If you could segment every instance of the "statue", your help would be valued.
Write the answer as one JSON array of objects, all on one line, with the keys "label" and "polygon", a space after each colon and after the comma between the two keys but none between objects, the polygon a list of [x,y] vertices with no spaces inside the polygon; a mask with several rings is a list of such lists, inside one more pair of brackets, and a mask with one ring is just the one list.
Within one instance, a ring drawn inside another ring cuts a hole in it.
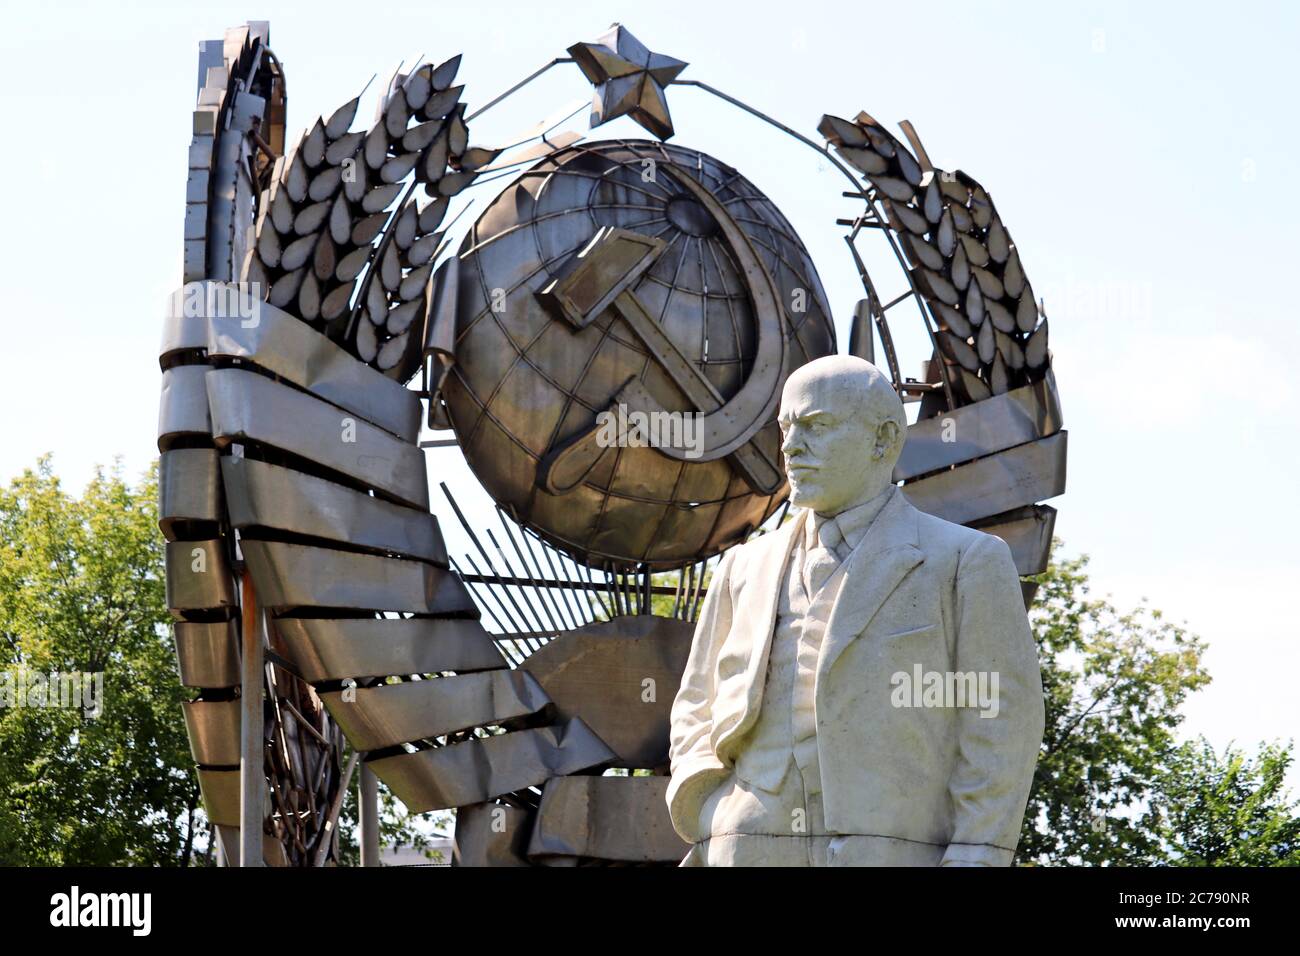
[{"label": "statue", "polygon": [[849,356],[827,356],[796,369],[783,388],[779,419],[792,502],[800,509],[781,528],[726,553],[708,590],[671,718],[671,779],[667,799],[674,828],[693,846],[682,865],[986,865],[1009,866],[1015,850],[1044,726],[1043,696],[1036,653],[1011,552],[1001,539],[927,515],[913,507],[890,479],[907,433],[903,406],[885,376],[867,361]]}]

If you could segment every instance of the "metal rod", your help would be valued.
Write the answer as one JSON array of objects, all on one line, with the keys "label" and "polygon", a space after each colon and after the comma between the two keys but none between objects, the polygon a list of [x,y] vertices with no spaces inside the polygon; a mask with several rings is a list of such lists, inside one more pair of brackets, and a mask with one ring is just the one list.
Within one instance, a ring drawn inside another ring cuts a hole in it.
[{"label": "metal rod", "polygon": [[358,809],[359,813],[360,846],[361,866],[366,867],[380,867],[379,834],[379,822],[378,779],[375,774],[363,765],[361,769]]},{"label": "metal rod", "polygon": [[359,754],[353,750],[345,768],[339,788],[335,795],[326,818],[317,835],[317,844],[313,864],[318,867],[322,866],[330,848],[334,841],[338,815],[341,809],[344,797],[350,787],[351,778],[357,763]]},{"label": "metal rod", "polygon": [[696,566],[694,562],[686,568],[686,579],[685,596],[686,600],[683,606],[682,615],[682,620],[689,620],[689,608],[693,593],[695,570]]},{"label": "metal rod", "polygon": [[834,156],[828,149],[773,118],[737,99],[700,81],[694,80],[676,80],[670,85],[679,86],[695,86],[727,102],[765,122],[809,147],[828,161],[846,177],[854,186],[856,190],[861,190],[861,185],[857,177]]},{"label": "metal rod", "polygon": [[571,561],[579,570],[581,576],[586,578],[589,588],[589,593],[595,597],[600,607],[601,611],[605,614],[607,618],[612,618],[614,615],[610,613],[610,608],[605,604],[604,596],[600,591],[591,574],[591,570],[585,565],[579,565],[575,562]]},{"label": "metal rod", "polygon": [[677,577],[677,583],[674,592],[674,602],[671,617],[675,619],[679,618],[679,613],[681,605],[681,597],[684,574],[684,569],[679,569]]},{"label": "metal rod", "polygon": [[[528,581],[517,576],[513,567],[497,540],[492,529],[488,528],[486,532],[489,541],[493,546],[508,576],[522,583],[513,586],[521,591],[520,596],[523,607],[527,608],[529,614],[524,614],[522,608],[519,615],[527,621],[530,615],[538,631],[544,631],[546,627],[534,603],[529,600],[523,589],[529,585]],[[519,603],[512,600],[512,604],[519,608]],[[508,597],[510,592],[506,585]]]},{"label": "metal rod", "polygon": [[700,568],[696,582],[696,595],[691,610],[690,620],[695,621],[698,617],[700,604],[706,589],[704,585],[708,563],[707,559],[700,563]]},{"label": "metal rod", "polygon": [[[528,575],[533,588],[557,634],[566,629],[562,624],[566,620],[562,611],[563,601],[557,601],[549,589],[543,589],[539,582],[544,580],[540,565],[528,544],[526,535],[520,526],[520,537],[524,539],[524,544],[533,560],[531,564],[516,539],[507,520],[504,510],[498,506],[497,511],[504,531]],[[536,565],[536,576],[534,576],[534,565]]]},{"label": "metal rod", "polygon": [[904,301],[915,294],[913,289],[909,289],[882,306],[882,311],[887,311],[896,305]]},{"label": "metal rod", "polygon": [[[448,488],[445,482],[440,482],[440,487],[465,531],[480,553],[489,572],[494,575],[498,573],[492,562],[488,553],[468,522]],[[502,588],[506,598],[522,620],[526,622],[527,617],[520,608],[508,588]],[[478,569],[471,558],[467,554],[467,558],[478,574]],[[527,629],[512,625],[512,630],[522,630]],[[532,649],[540,649],[540,645]]]},{"label": "metal rod", "polygon": [[881,336],[882,345],[895,389],[901,388],[902,374],[888,329],[874,284],[855,244],[853,234],[844,237],[858,270],[861,281],[868,298],[869,307],[877,325],[877,329]]},{"label": "metal rod", "polygon": [[332,746],[330,743],[286,697],[281,697],[278,703],[286,709],[291,715],[295,717],[300,727],[304,729],[319,742],[326,747]]},{"label": "metal rod", "polygon": [[[504,631],[521,631],[520,625],[516,622],[498,593],[489,587],[484,587],[485,592],[492,596],[509,626],[503,626],[498,620],[498,625]],[[474,577],[479,579],[483,575],[479,574],[478,567],[471,555],[466,554],[465,559],[475,571]]]},{"label": "metal rod", "polygon": [[[885,230],[884,234],[900,266],[907,278],[910,288],[915,296],[918,308],[931,343],[933,352],[937,357],[941,356],[934,326],[937,324],[930,313],[926,302],[916,285],[912,271],[908,267],[902,252],[891,230]],[[939,370],[946,402],[949,409],[956,409],[946,363],[939,361]],[[876,211],[877,218],[884,218],[882,212]]]},{"label": "metal rod", "polygon": [[557,57],[514,85],[479,109],[465,117],[465,122],[468,123],[526,85],[530,83],[557,65],[564,63],[574,62],[570,57]]},{"label": "metal rod", "polygon": [[264,730],[263,697],[263,643],[259,625],[260,613],[251,574],[244,570],[242,574],[241,679],[240,841],[240,867],[260,867],[264,865],[262,839],[263,833],[265,777],[263,748]]},{"label": "metal rod", "polygon": [[510,529],[503,511],[498,507],[498,514],[503,530],[522,565],[534,595],[532,603],[536,606],[540,606],[554,632],[558,634],[564,630],[557,622],[556,616],[552,614],[553,607],[549,591],[545,591],[540,588],[529,564]]},{"label": "metal rod", "polygon": [[605,585],[610,594],[611,604],[616,616],[622,616],[624,612],[621,605],[619,590],[617,586],[617,580],[615,575],[611,573],[608,566],[602,571],[605,575]]},{"label": "metal rod", "polygon": [[[559,597],[556,602],[563,613],[563,617],[571,629],[577,627],[580,619],[572,607],[573,596],[568,590],[561,588]],[[545,581],[545,575],[542,570],[540,562],[537,558],[530,535],[521,525],[521,536],[528,551],[536,564],[539,578]],[[551,571],[552,577],[556,576],[555,568],[545,545],[541,544],[540,549],[547,560],[548,567]]]},{"label": "metal rod", "polygon": [[648,567],[645,567],[642,576],[643,598],[642,607],[642,613],[649,615],[653,613],[652,600],[652,576]]},{"label": "metal rod", "polygon": [[[490,606],[485,601],[479,600],[478,602],[482,608],[491,618],[494,624],[502,631],[507,630]],[[478,576],[476,575],[466,575],[460,568],[454,558],[449,555],[449,562],[453,570],[459,575],[463,582],[469,584],[478,583],[470,579]],[[477,588],[472,593],[477,594]]]},{"label": "metal rod", "polygon": [[[541,551],[547,561],[547,565],[551,572],[551,580],[560,580],[559,571],[563,571],[565,579],[581,579],[581,574],[574,570],[572,574],[565,564],[565,554],[558,552],[539,536],[535,536]],[[580,626],[585,623],[589,623],[594,619],[591,610],[589,597],[583,600],[565,588],[560,588],[561,594],[570,605],[576,624]],[[558,560],[558,572],[556,567],[557,561],[551,557],[554,551]]]}]

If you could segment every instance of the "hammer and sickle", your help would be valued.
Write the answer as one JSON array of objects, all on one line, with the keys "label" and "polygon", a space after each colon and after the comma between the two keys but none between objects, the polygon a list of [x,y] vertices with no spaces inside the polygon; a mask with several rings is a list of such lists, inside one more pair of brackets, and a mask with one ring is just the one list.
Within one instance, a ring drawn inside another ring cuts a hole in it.
[{"label": "hammer and sickle", "polygon": [[[543,304],[578,329],[586,328],[608,308],[613,307],[701,416],[696,424],[702,437],[702,454],[687,448],[656,446],[658,452],[677,460],[714,460],[727,456],[757,494],[772,494],[784,480],[779,463],[771,460],[751,439],[770,419],[778,401],[786,357],[783,311],[777,288],[750,241],[723,206],[708,190],[682,171],[666,166],[669,175],[711,214],[738,261],[753,308],[756,325],[755,359],[747,380],[732,398],[726,401],[692,361],[684,355],[631,289],[667,246],[662,240],[623,229],[605,227],[560,270],[561,275],[536,294]],[[547,490],[560,495],[579,485],[606,450],[597,439],[600,429],[595,426],[544,457],[539,476]],[[611,411],[622,404],[628,412],[663,412],[637,377],[630,378],[611,399]]]}]

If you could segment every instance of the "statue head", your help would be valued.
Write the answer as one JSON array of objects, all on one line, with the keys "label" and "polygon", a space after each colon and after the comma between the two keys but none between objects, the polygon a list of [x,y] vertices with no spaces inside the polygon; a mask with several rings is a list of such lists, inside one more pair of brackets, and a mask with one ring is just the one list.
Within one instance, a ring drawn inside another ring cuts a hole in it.
[{"label": "statue head", "polygon": [[844,354],[821,357],[796,369],[785,382],[778,419],[783,437],[782,448],[793,503],[824,515],[834,515],[885,492],[906,437],[906,419],[901,401],[886,377],[873,365],[862,359]]}]

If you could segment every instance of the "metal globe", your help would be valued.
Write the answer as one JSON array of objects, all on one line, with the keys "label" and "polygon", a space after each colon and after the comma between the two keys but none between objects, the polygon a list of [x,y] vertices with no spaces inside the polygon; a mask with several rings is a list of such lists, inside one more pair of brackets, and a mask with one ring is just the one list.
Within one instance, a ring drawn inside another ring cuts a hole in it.
[{"label": "metal globe", "polygon": [[[784,339],[780,383],[796,366],[836,350],[829,307],[812,261],[790,225],[770,200],[734,169],[705,154],[675,145],[644,141],[603,141],[565,148],[537,163],[501,193],[482,214],[461,245],[456,318],[456,363],[441,390],[450,420],[471,470],[501,506],[550,542],[589,566],[665,570],[703,559],[740,542],[784,501],[786,485],[764,492],[754,488],[731,457],[677,461],[653,447],[607,448],[580,482],[562,495],[548,491],[541,472],[548,457],[589,430],[631,377],[666,410],[692,412],[693,406],[651,349],[612,307],[581,329],[557,317],[537,296],[604,226],[661,239],[664,250],[630,290],[682,356],[695,366],[724,402],[737,394],[755,366],[758,320],[744,270],[714,214],[680,183],[683,172],[705,188],[742,230],[779,293],[781,316],[766,316]],[[752,434],[749,442],[780,469],[779,437],[774,408]]]}]

